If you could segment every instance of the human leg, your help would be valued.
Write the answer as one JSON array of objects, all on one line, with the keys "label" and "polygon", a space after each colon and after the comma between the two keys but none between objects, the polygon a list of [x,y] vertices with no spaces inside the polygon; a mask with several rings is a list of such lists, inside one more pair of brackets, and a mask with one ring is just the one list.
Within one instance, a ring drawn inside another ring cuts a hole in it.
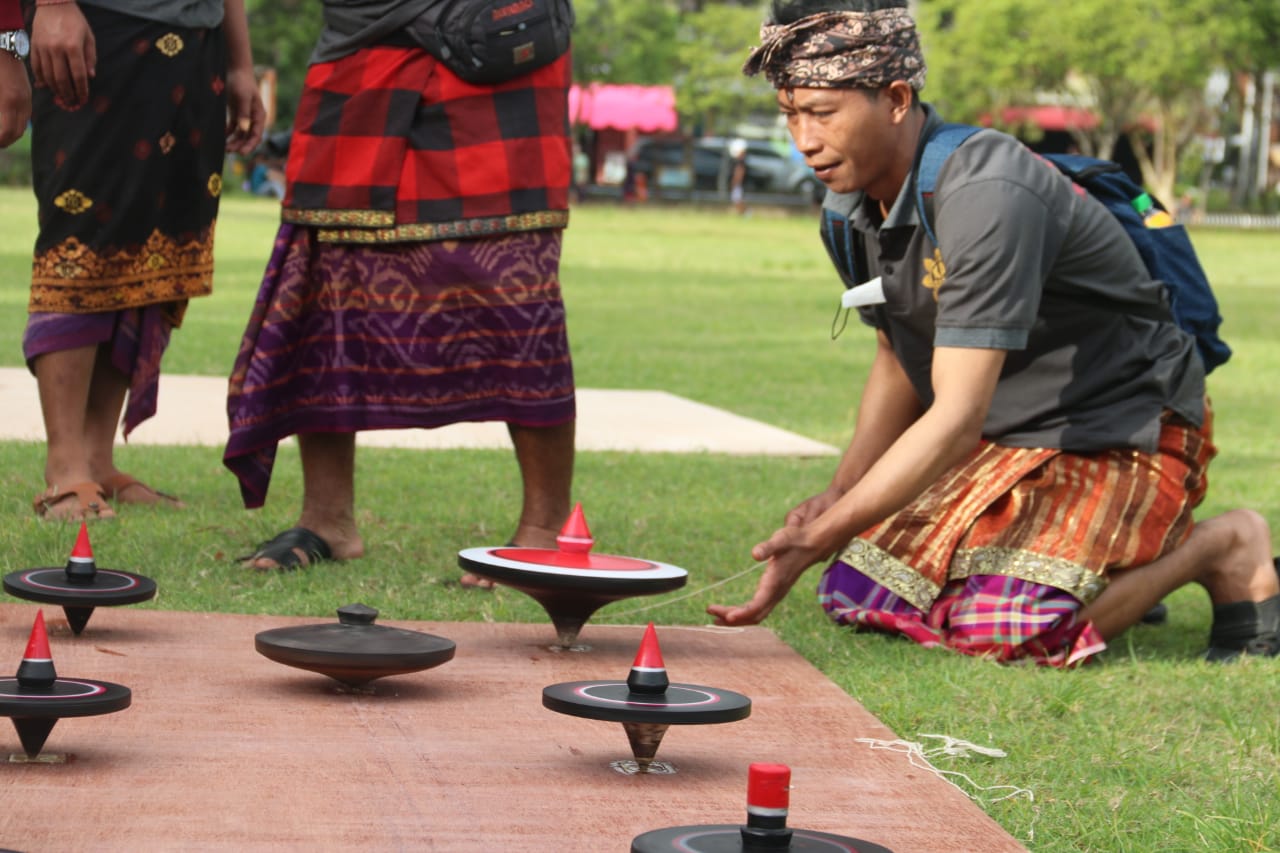
[{"label": "human leg", "polygon": [[92,376],[98,347],[94,345],[44,353],[32,360],[46,433],[46,459],[44,477],[48,489],[37,501],[37,512],[48,518],[76,520],[87,517],[108,518],[114,515],[103,494],[98,501],[88,485],[95,483],[87,434],[87,414]]},{"label": "human leg", "polygon": [[[303,492],[302,507],[296,527],[311,532],[325,544],[333,559],[344,560],[363,556],[364,548],[354,517],[354,485],[355,433],[303,433],[298,435],[303,475]],[[255,554],[245,559],[249,567],[264,570],[310,565],[315,556],[302,546],[288,545],[284,552],[292,551],[297,563],[266,547],[272,543],[265,543]]]},{"label": "human leg", "polygon": [[45,480],[50,487],[62,483],[93,481],[89,450],[86,444],[86,418],[93,368],[97,350],[95,345],[43,354],[34,360],[33,364],[46,432],[46,451]]},{"label": "human leg", "polygon": [[[514,424],[508,425],[522,479],[522,510],[516,529],[510,541],[515,544],[530,547],[555,548],[557,535],[569,514],[574,452],[575,421],[551,427],[525,427]],[[462,586],[486,589],[494,587],[492,581],[467,572],[459,579]]]},{"label": "human leg", "polygon": [[522,545],[552,548],[556,547],[555,539],[569,514],[574,457],[575,421],[551,427],[524,427],[509,423],[509,429],[522,479],[522,511],[512,542]]},{"label": "human leg", "polygon": [[[1195,525],[1185,543],[1164,556],[1145,566],[1115,573],[1106,589],[1080,612],[1080,619],[1090,621],[1104,638],[1110,639],[1137,622],[1148,609],[1171,591],[1193,581],[1205,587],[1215,608],[1215,622],[1220,608],[1248,602],[1261,603],[1280,594],[1280,583],[1273,560],[1271,537],[1265,519],[1250,510],[1234,510]],[[1280,625],[1259,625],[1260,632],[1279,630]]]}]

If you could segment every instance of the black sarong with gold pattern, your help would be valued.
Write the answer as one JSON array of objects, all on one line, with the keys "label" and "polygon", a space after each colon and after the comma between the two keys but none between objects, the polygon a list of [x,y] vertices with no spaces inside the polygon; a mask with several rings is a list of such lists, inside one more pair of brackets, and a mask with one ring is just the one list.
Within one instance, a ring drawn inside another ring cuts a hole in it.
[{"label": "black sarong with gold pattern", "polygon": [[187,28],[145,20],[82,4],[81,8],[94,33],[98,60],[87,103],[75,109],[65,108],[46,87],[34,90],[32,137],[34,187],[39,206],[39,234],[36,242],[29,310],[35,312],[85,314],[167,303],[167,316],[177,326],[188,298],[211,293],[214,229],[222,185],[226,114],[225,45],[222,29]]}]

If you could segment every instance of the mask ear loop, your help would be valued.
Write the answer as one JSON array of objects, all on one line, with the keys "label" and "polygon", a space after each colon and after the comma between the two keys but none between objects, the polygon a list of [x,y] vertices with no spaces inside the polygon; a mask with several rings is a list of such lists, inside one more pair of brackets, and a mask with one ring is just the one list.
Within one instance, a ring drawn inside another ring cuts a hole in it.
[{"label": "mask ear loop", "polygon": [[[837,306],[831,325],[831,340],[834,341],[843,333],[847,326],[849,309]],[[837,322],[839,322],[839,326],[837,329]]]}]

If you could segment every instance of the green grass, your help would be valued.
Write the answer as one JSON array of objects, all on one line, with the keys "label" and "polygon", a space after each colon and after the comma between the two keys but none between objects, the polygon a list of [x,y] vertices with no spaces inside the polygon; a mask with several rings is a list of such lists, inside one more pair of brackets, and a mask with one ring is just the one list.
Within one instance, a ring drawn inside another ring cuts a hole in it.
[{"label": "green grass", "polygon": [[[1196,660],[1209,630],[1209,608],[1202,591],[1187,588],[1171,596],[1169,625],[1135,629],[1117,640],[1101,662],[1074,672],[1002,667],[882,637],[855,635],[830,627],[809,593],[817,571],[769,619],[768,626],[905,739],[920,741],[922,733],[945,734],[1005,750],[1007,758],[937,759],[941,769],[964,771],[981,787],[1015,786],[1035,794],[994,801],[1003,791],[970,791],[1007,831],[1037,851],[1255,851],[1280,849],[1280,660],[1213,668]],[[742,221],[722,214],[588,205],[575,209],[565,248],[563,275],[578,382],[585,388],[659,388],[840,445],[847,439],[873,338],[855,322],[833,343],[830,332],[838,289],[810,218],[758,215]],[[338,604],[364,600],[392,619],[546,621],[538,606],[520,593],[501,588],[491,595],[463,592],[454,583],[458,548],[501,541],[510,531],[519,497],[518,475],[509,452],[362,450],[358,463],[357,498],[368,558],[287,576],[245,573],[230,559],[293,521],[299,487],[296,450],[283,447],[267,507],[250,513],[241,509],[234,480],[220,466],[220,449],[123,447],[121,467],[181,494],[192,506],[182,514],[131,508],[121,522],[94,526],[94,552],[156,579],[162,592],[149,608],[329,616]],[[834,461],[583,452],[577,460],[575,487],[597,540],[611,551],[665,559],[691,570],[687,590],[661,598],[623,601],[601,610],[592,622],[702,624],[707,602],[746,600],[755,584],[748,548],[768,534],[794,502],[824,487]],[[1280,458],[1275,439],[1280,347],[1275,335],[1280,242],[1275,235],[1201,231],[1193,235],[1220,297],[1236,359],[1211,377],[1219,448],[1205,513],[1248,504],[1280,526]],[[215,295],[194,304],[165,361],[168,372],[227,375],[273,237],[277,208],[266,202],[230,197],[219,224]],[[71,543],[68,527],[36,522],[28,503],[41,486],[42,444],[0,442],[0,556],[2,570],[62,563]],[[0,190],[0,271],[10,286],[0,290],[0,364],[18,365],[33,229],[30,193]],[[713,591],[707,586],[746,572]]]}]

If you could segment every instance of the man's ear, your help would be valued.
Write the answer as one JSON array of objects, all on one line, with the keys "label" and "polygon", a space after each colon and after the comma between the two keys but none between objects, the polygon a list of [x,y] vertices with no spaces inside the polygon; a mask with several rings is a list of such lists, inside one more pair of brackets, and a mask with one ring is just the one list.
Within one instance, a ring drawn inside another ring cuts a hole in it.
[{"label": "man's ear", "polygon": [[910,84],[902,80],[895,80],[882,89],[883,96],[889,99],[892,119],[895,123],[901,123],[909,113],[915,100],[915,93]]}]

